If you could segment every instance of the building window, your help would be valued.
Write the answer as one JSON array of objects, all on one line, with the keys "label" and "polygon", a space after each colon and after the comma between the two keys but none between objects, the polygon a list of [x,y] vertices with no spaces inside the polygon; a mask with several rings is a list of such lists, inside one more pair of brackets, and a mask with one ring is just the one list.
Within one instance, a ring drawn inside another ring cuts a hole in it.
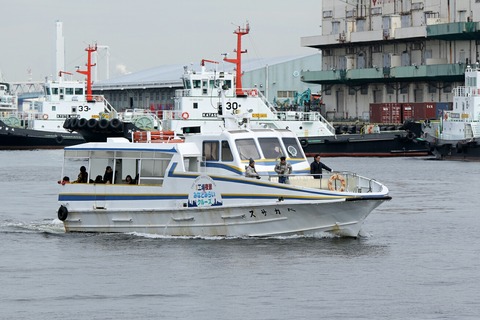
[{"label": "building window", "polygon": [[332,21],[332,33],[330,34],[339,34],[340,32],[340,21]]},{"label": "building window", "polygon": [[436,88],[435,83],[429,83],[428,86],[428,93],[436,93],[437,91],[437,86]]},{"label": "building window", "polygon": [[[451,93],[452,91],[452,83],[444,83],[443,90],[444,93]],[[479,1],[480,3],[480,0],[478,0]]]},{"label": "building window", "polygon": [[323,11],[323,18],[332,18],[333,16],[333,11],[331,10],[327,10],[329,11]]},{"label": "building window", "polygon": [[332,87],[331,85],[325,85],[323,89],[324,94],[327,95],[331,95],[331,91]]},{"label": "building window", "polygon": [[371,15],[381,15],[382,13],[382,8],[380,7],[373,7],[375,8],[371,8]]},{"label": "building window", "polygon": [[295,96],[296,91],[277,91],[277,97],[280,98],[294,98]]},{"label": "building window", "polygon": [[402,28],[406,28],[411,27],[411,15],[407,14],[408,15],[402,15],[401,18],[401,26]]},{"label": "building window", "polygon": [[350,87],[348,89],[348,94],[351,95],[355,95],[356,91],[354,88]]},{"label": "building window", "polygon": [[383,52],[383,46],[381,45],[374,45],[370,48],[372,48],[372,53],[376,53]]},{"label": "building window", "polygon": [[403,94],[408,94],[409,86],[409,84],[403,84],[400,89],[400,93]]},{"label": "building window", "polygon": [[333,50],[331,49],[324,49],[322,52],[322,53],[324,57],[327,56],[332,56],[333,54]]},{"label": "building window", "polygon": [[395,91],[392,85],[388,85],[387,83],[386,88],[387,95],[388,94],[394,94]]},{"label": "building window", "polygon": [[362,85],[360,89],[360,93],[363,95],[368,95],[368,85]]}]

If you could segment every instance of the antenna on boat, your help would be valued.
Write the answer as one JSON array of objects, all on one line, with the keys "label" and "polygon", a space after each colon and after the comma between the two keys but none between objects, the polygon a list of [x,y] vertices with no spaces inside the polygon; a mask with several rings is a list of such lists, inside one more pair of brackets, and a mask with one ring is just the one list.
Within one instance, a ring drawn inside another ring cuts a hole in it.
[{"label": "antenna on boat", "polygon": [[92,53],[96,51],[97,51],[97,47],[96,43],[94,47],[90,45],[84,50],[88,52],[87,53],[88,59],[87,57],[87,62],[86,67],[87,65],[87,70],[77,70],[77,72],[83,74],[87,76],[87,93],[86,97],[87,101],[91,101],[93,100],[92,95],[92,81],[91,68],[97,64],[92,64]]},{"label": "antenna on boat", "polygon": [[247,22],[245,28],[238,27],[234,32],[237,36],[237,48],[233,51],[237,53],[237,54],[235,59],[225,58],[224,57],[224,61],[236,64],[236,95],[242,96],[245,95],[243,91],[242,84],[242,75],[241,58],[241,54],[247,52],[247,50],[242,50],[242,44],[241,37],[249,33],[249,23]]}]

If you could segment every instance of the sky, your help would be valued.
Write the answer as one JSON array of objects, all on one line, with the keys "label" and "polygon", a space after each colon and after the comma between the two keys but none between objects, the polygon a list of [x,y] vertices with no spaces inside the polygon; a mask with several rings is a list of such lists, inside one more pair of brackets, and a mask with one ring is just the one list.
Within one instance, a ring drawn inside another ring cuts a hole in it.
[{"label": "sky", "polygon": [[[199,63],[203,59],[222,60],[222,53],[229,53],[229,57],[235,57],[236,37],[232,32],[239,26],[244,27],[248,20],[250,27],[250,34],[243,37],[242,47],[248,51],[241,59],[258,59],[284,56],[316,54],[317,49],[300,47],[300,37],[317,35],[321,34],[321,0],[246,0],[242,1],[220,0],[84,0],[77,1],[60,0],[0,0],[2,16],[0,20],[0,32],[2,39],[0,54],[0,79],[9,82],[40,81],[55,74],[55,53],[56,21],[62,21],[65,41],[65,71],[74,71],[77,65],[84,70],[87,59],[86,46],[91,45],[108,46],[110,78],[163,65]],[[97,77],[101,81],[107,76],[107,50],[99,50]]]}]

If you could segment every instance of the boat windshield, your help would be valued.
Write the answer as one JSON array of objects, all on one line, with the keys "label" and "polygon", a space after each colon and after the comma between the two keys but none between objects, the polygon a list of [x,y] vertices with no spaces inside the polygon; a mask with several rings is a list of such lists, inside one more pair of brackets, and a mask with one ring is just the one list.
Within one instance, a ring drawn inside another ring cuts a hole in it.
[{"label": "boat windshield", "polygon": [[286,148],[289,157],[294,158],[303,158],[305,157],[297,139],[293,137],[284,137],[282,140]]},{"label": "boat windshield", "polygon": [[254,159],[258,159],[260,158],[260,154],[258,149],[255,143],[254,139],[239,139],[234,141],[237,148],[241,160],[247,160],[251,158]]},{"label": "boat windshield", "polygon": [[284,155],[279,139],[275,137],[270,137],[272,138],[259,138],[258,140],[264,156],[267,159],[276,159]]}]

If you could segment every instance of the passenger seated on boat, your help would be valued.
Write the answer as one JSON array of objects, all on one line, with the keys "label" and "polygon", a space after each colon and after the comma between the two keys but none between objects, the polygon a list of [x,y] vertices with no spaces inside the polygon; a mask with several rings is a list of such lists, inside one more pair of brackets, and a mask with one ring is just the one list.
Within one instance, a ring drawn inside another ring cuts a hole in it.
[{"label": "passenger seated on boat", "polygon": [[249,160],[249,164],[250,165],[246,166],[245,176],[251,178],[255,178],[260,179],[260,177],[258,173],[256,172],[255,165],[255,161],[252,159]]},{"label": "passenger seated on boat", "polygon": [[70,178],[68,176],[64,176],[62,180],[57,182],[59,183],[57,184],[61,184],[64,185],[70,183]]},{"label": "passenger seated on boat", "polygon": [[78,175],[77,180],[74,181],[74,183],[87,183],[88,181],[88,173],[86,172],[86,168],[85,166],[81,166],[80,169],[80,173]]},{"label": "passenger seated on boat", "polygon": [[96,179],[95,179],[94,183],[104,183],[103,179],[102,181],[102,177],[101,175],[97,175]]},{"label": "passenger seated on boat", "polygon": [[111,166],[107,166],[103,177],[103,182],[106,184],[111,184],[113,180],[113,170]]},{"label": "passenger seated on boat", "polygon": [[126,184],[136,184],[135,179],[134,181],[130,175],[127,175],[125,179]]}]

